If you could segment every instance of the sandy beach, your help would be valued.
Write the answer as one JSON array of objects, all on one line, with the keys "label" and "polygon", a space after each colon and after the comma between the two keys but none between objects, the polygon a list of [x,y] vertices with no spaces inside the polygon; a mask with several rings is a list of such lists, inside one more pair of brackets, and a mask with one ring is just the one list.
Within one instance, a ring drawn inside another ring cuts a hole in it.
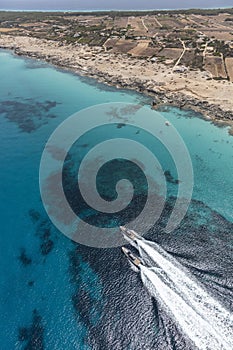
[{"label": "sandy beach", "polygon": [[226,123],[233,127],[233,83],[225,80],[213,80],[206,71],[194,70],[189,70],[183,73],[174,72],[170,66],[144,59],[140,59],[123,54],[115,54],[107,52],[101,47],[90,47],[86,45],[65,45],[55,41],[34,38],[23,36],[2,35],[0,36],[0,48],[13,49],[16,54],[31,57],[49,62],[58,66],[69,69],[78,74],[84,75],[95,78],[99,81],[122,88],[126,88],[136,90],[148,94],[154,98],[154,107],[157,108],[162,105],[174,105],[184,108],[190,108],[196,111],[203,113],[206,118],[218,123]]}]

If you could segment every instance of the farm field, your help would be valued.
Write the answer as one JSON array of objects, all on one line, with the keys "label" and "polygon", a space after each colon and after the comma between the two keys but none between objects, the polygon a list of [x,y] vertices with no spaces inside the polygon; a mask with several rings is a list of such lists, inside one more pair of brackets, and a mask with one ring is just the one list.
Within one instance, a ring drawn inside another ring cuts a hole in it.
[{"label": "farm field", "polygon": [[215,78],[228,79],[232,80],[233,36],[233,8],[224,11],[220,10],[201,10],[153,12],[127,12],[75,13],[36,13],[30,12],[25,14],[18,12],[12,13],[0,12],[0,34],[30,37],[55,41],[62,45],[70,45],[74,46],[87,45],[111,54],[120,54],[154,61],[162,61],[171,66],[175,65],[177,61],[188,69],[206,69]]},{"label": "farm field", "polygon": [[233,82],[233,57],[229,58],[226,58],[225,62],[228,75],[231,82]]},{"label": "farm field", "polygon": [[209,56],[206,59],[205,67],[207,71],[208,71],[212,74],[214,78],[221,78],[225,79],[227,78],[227,74],[225,68],[224,62],[222,58],[221,57]]}]

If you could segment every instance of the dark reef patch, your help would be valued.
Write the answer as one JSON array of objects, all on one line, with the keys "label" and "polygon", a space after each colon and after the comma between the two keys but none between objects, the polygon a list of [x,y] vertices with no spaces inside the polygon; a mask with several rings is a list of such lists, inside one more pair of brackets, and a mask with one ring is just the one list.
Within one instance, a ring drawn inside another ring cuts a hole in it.
[{"label": "dark reef patch", "polygon": [[[119,180],[126,179],[132,184],[134,190],[133,197],[130,203],[126,203],[126,208],[118,212],[112,214],[108,213],[99,212],[90,207],[83,198],[79,186],[81,180],[77,183],[76,176],[78,170],[74,171],[73,166],[73,161],[71,164],[69,154],[64,164],[63,171],[63,189],[67,200],[74,213],[84,221],[89,223],[94,226],[103,227],[114,227],[122,225],[134,219],[139,215],[146,203],[148,188],[147,180],[142,170],[138,165],[131,161],[123,159],[115,159],[104,164],[99,170],[96,177],[96,185],[99,195],[105,200],[110,202],[116,199],[117,197],[116,185]],[[90,169],[86,169],[87,174],[92,171],[92,165],[90,165]]]},{"label": "dark reef patch", "polygon": [[37,130],[42,126],[48,123],[48,119],[57,117],[56,115],[50,113],[50,110],[56,107],[58,103],[54,101],[49,101],[39,102],[33,99],[17,99],[13,100],[8,100],[0,102],[0,114],[3,114],[7,120],[16,124],[20,130],[26,133],[30,133]]},{"label": "dark reef patch", "polygon": [[164,173],[165,177],[167,182],[174,184],[177,184],[175,185],[179,184],[179,180],[174,178],[169,170],[166,170]]},{"label": "dark reef patch", "polygon": [[40,248],[41,254],[44,255],[48,255],[52,250],[54,246],[54,244],[52,240],[50,239],[46,239],[42,244],[41,242]]},{"label": "dark reef patch", "polygon": [[127,125],[124,123],[118,123],[117,126],[118,129],[120,129],[125,126]]},{"label": "dark reef patch", "polygon": [[37,211],[33,209],[30,209],[29,212],[28,212],[31,219],[33,223],[37,223],[40,219],[41,218],[41,214]]},{"label": "dark reef patch", "polygon": [[71,277],[71,282],[75,284],[76,289],[72,299],[73,304],[78,316],[86,327],[94,327],[101,317],[102,310],[103,306],[103,300],[101,292],[102,285],[96,277],[92,270],[85,262],[80,255],[77,255],[75,251],[71,251],[69,255],[70,265],[69,270]]},{"label": "dark reef patch", "polygon": [[39,237],[40,241],[40,252],[42,256],[46,256],[47,255],[53,250],[54,246],[55,234],[53,226],[47,217],[45,219],[37,210],[33,209],[30,209],[28,213],[29,216],[32,222],[32,223],[36,225],[36,230],[35,232],[37,237]]},{"label": "dark reef patch", "polygon": [[27,255],[25,248],[22,248],[20,254],[18,258],[20,262],[21,262],[24,267],[25,267],[31,264],[32,263],[32,259]]},{"label": "dark reef patch", "polygon": [[52,251],[54,247],[54,243],[52,239],[51,240],[52,234],[52,226],[49,220],[48,219],[44,219],[39,222],[36,228],[36,235],[39,237],[40,241],[40,251],[43,256],[47,255]]},{"label": "dark reef patch", "polygon": [[33,310],[32,324],[28,327],[20,327],[18,331],[18,337],[19,341],[24,342],[26,343],[24,347],[24,350],[43,350],[44,348],[44,329],[43,325],[42,318],[37,310]]}]

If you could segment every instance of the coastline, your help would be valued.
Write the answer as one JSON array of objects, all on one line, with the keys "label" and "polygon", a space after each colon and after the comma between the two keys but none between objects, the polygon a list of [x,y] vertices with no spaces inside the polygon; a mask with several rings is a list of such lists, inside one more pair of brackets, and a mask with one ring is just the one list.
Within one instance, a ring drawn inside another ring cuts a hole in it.
[{"label": "coastline", "polygon": [[0,35],[0,48],[11,50],[17,55],[44,61],[64,70],[71,71],[76,74],[92,78],[99,82],[118,88],[136,91],[152,98],[152,108],[158,109],[169,106],[187,110],[191,110],[201,114],[203,118],[214,123],[218,126],[230,126],[229,134],[233,136],[233,83],[226,81],[217,81],[209,78],[205,71],[191,70],[185,73],[176,73],[172,71],[172,68],[160,63],[154,63],[148,60],[144,60],[123,54],[115,54],[106,52],[102,47],[90,47],[86,45],[64,45],[56,41],[20,36]]}]

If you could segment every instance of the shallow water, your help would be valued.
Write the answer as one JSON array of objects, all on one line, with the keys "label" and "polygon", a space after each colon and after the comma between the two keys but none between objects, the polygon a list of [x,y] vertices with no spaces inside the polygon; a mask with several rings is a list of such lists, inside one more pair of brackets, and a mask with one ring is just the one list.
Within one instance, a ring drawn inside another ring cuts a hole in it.
[{"label": "shallow water", "polygon": [[[48,218],[40,198],[38,172],[42,151],[50,135],[59,124],[74,112],[93,105],[107,102],[148,103],[149,99],[138,94],[106,87],[89,80],[65,73],[40,62],[16,57],[6,51],[0,51],[0,84],[1,182],[1,285],[0,293],[2,321],[0,326],[1,350],[14,349],[132,349],[191,349],[192,347],[165,313],[144,288],[138,275],[130,269],[119,248],[111,249],[94,249],[72,243],[55,228]],[[177,129],[182,136],[190,152],[194,170],[194,185],[193,200],[187,214],[180,227],[171,234],[164,234],[162,229],[173,204],[173,198],[169,199],[160,221],[148,232],[148,237],[157,241],[189,269],[223,305],[232,311],[233,283],[232,279],[233,209],[233,138],[228,135],[227,128],[219,128],[199,118],[193,118],[193,113],[172,108],[162,113]],[[147,134],[133,130],[134,138],[156,151],[155,147]],[[177,176],[170,157],[163,157],[161,148],[161,161],[164,171],[170,171],[173,179]],[[169,196],[176,196],[177,184],[168,179]],[[129,128],[116,126],[116,131],[126,137],[133,131]],[[90,133],[87,137],[90,148],[92,138]]]}]

